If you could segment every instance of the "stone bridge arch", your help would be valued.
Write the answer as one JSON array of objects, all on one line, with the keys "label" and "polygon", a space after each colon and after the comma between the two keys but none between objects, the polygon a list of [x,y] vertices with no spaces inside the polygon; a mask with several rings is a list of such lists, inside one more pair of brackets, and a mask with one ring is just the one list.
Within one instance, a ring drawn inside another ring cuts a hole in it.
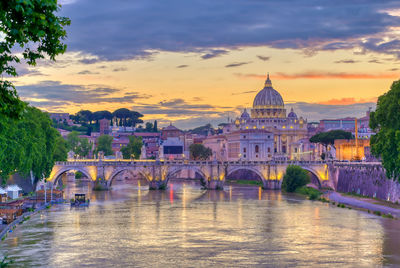
[{"label": "stone bridge arch", "polygon": [[139,174],[148,181],[150,181],[150,175],[146,173],[150,173],[145,171],[145,169],[141,167],[120,167],[122,168],[117,168],[113,170],[107,179],[107,187],[111,187],[112,183],[116,176],[120,174],[125,171],[133,172],[137,172]]},{"label": "stone bridge arch", "polygon": [[89,170],[88,167],[72,166],[61,166],[63,167],[54,168],[49,177],[47,180],[48,181],[52,183],[52,187],[57,184],[62,174],[66,173],[66,172],[74,170],[79,171],[87,177],[92,181],[96,181],[96,176],[97,170],[91,169],[93,170]]},{"label": "stone bridge arch", "polygon": [[196,173],[200,175],[201,176],[200,181],[203,183],[205,183],[207,179],[207,175],[206,174],[201,168],[202,167],[190,166],[176,166],[169,168],[167,173],[166,176],[166,183],[168,183],[171,178],[178,173],[184,170],[190,170],[194,172],[196,175]]},{"label": "stone bridge arch", "polygon": [[311,175],[311,183],[313,183],[320,188],[322,187],[322,180],[320,176],[317,171],[310,167],[306,166],[301,166],[304,170],[308,171]]},{"label": "stone bridge arch", "polygon": [[228,167],[226,176],[225,177],[225,178],[229,178],[233,173],[239,171],[239,170],[243,170],[250,171],[258,175],[260,181],[262,182],[266,179],[262,173],[256,168],[248,166],[237,166],[230,168]]}]

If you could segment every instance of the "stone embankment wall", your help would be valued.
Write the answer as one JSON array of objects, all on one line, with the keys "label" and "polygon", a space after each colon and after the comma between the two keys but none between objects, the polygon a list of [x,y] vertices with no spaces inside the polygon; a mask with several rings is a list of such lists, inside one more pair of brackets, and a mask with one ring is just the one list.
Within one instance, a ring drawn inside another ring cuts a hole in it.
[{"label": "stone embankment wall", "polygon": [[400,184],[399,182],[387,179],[384,169],[380,163],[335,163],[329,166],[330,178],[336,191],[348,193],[352,192],[366,196],[373,197],[393,202],[400,202]]}]

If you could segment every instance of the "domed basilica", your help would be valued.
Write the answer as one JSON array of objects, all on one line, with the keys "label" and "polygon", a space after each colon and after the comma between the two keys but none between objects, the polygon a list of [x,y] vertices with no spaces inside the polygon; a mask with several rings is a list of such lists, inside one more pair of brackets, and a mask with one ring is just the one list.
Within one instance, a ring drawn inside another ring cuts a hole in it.
[{"label": "domed basilica", "polygon": [[208,137],[204,144],[212,149],[219,160],[247,160],[256,161],[278,159],[299,159],[302,149],[302,144],[307,141],[307,121],[302,118],[297,116],[293,109],[287,115],[283,99],[279,92],[272,87],[272,83],[268,75],[263,89],[258,92],[253,101],[253,107],[249,114],[246,108],[240,117],[232,121],[223,128],[223,135]]}]

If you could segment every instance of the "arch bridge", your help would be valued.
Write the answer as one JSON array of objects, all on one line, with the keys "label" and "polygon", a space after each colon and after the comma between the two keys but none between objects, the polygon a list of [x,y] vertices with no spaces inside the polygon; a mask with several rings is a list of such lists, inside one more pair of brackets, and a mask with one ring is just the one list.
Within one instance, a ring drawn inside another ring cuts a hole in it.
[{"label": "arch bridge", "polygon": [[149,182],[149,189],[163,189],[167,188],[169,180],[182,170],[190,170],[200,175],[202,184],[208,189],[222,189],[226,178],[228,178],[235,172],[241,170],[248,171],[257,174],[265,189],[281,189],[282,179],[288,165],[297,165],[310,172],[312,177],[316,180],[319,186],[330,186],[329,177],[328,166],[326,162],[318,161],[286,161],[282,162],[276,161],[187,161],[139,160],[73,160],[75,161],[56,162],[50,175],[47,181],[56,184],[60,176],[66,172],[76,170],[81,172],[94,182],[101,185],[109,190],[115,177],[122,172],[127,171],[139,173]]}]

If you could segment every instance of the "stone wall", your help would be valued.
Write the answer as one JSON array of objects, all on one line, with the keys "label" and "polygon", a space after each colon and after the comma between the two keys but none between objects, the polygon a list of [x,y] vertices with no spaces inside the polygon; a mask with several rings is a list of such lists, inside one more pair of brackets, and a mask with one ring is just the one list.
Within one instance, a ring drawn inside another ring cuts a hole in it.
[{"label": "stone wall", "polygon": [[400,184],[395,181],[387,179],[384,168],[380,164],[364,163],[355,164],[351,163],[347,164],[334,164],[330,166],[330,179],[331,179],[335,189],[340,192],[348,193],[352,192],[366,196],[373,197],[393,202],[400,202]]}]

